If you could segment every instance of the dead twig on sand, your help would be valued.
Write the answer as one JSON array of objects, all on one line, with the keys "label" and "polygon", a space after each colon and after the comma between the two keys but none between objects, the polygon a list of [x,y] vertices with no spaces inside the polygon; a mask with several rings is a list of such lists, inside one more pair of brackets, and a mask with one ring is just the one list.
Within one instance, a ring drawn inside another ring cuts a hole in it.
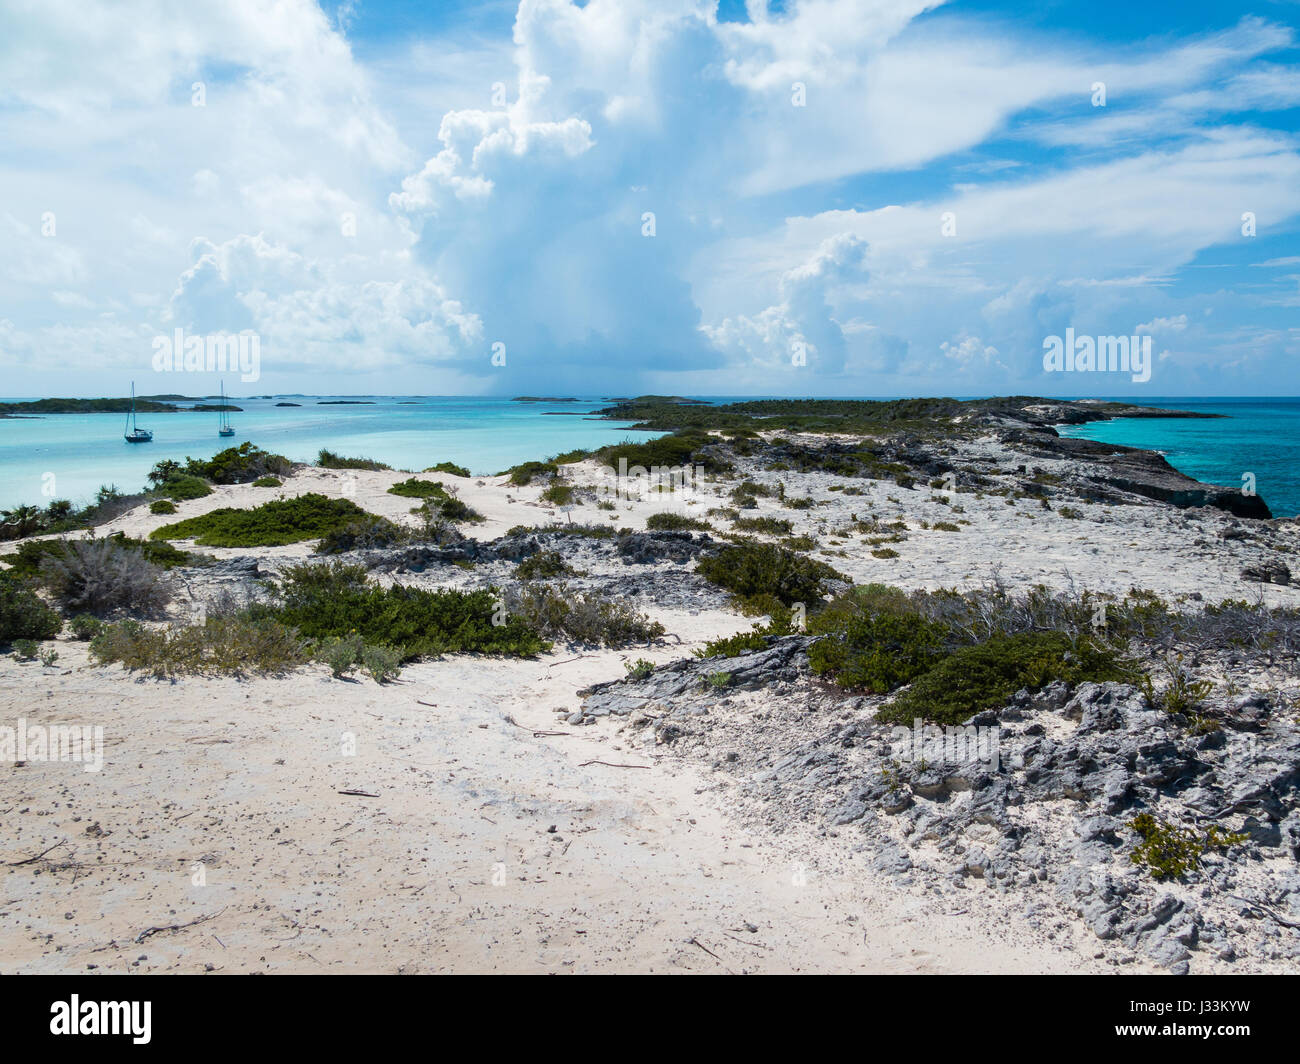
[{"label": "dead twig on sand", "polygon": [[358,789],[337,790],[336,793],[340,795],[365,797],[370,798],[376,798],[380,796],[379,794],[366,792]]},{"label": "dead twig on sand", "polygon": [[17,867],[35,863],[43,858],[48,853],[61,846],[66,844],[67,840],[61,840],[40,853],[26,859],[18,861],[8,862],[9,867]]},{"label": "dead twig on sand", "polygon": [[1264,913],[1283,926],[1293,929],[1300,929],[1300,923],[1287,920],[1269,907],[1257,901],[1241,896],[1233,894],[1227,894],[1226,896],[1242,902],[1247,905]]},{"label": "dead twig on sand", "polygon": [[648,769],[654,767],[649,765],[641,765],[612,763],[596,759],[581,762],[579,767],[585,767],[591,765],[603,765],[609,767],[635,769]]},{"label": "dead twig on sand", "polygon": [[521,730],[530,731],[533,737],[568,736],[574,733],[559,731],[543,731],[533,730],[521,725],[512,716],[508,714],[504,716],[505,722]]},{"label": "dead twig on sand", "polygon": [[693,937],[686,941],[689,944],[693,944],[714,959],[730,974],[735,974],[719,956],[707,947],[700,943],[697,938]]},{"label": "dead twig on sand", "polygon": [[140,944],[153,935],[158,933],[181,930],[215,918],[225,911],[224,907],[216,913],[203,915],[186,923],[151,927],[144,930],[134,939],[135,943]]}]

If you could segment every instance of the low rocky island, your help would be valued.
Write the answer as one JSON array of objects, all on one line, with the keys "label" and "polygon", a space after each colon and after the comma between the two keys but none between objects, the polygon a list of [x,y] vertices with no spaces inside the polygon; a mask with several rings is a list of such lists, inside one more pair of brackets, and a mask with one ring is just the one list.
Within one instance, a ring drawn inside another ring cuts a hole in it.
[{"label": "low rocky island", "polygon": [[[1059,437],[1055,427],[1099,418],[1171,416],[1142,406],[1045,400],[761,401],[713,406],[648,396],[614,402],[596,415],[637,425],[627,440],[479,476],[445,461],[411,472],[329,453],[299,466],[250,445],[154,471],[149,490],[81,512],[6,514],[3,585],[11,654],[0,668],[10,718],[109,721],[102,771],[55,763],[0,775],[0,805],[15,810],[2,890],[26,915],[0,931],[0,951],[22,972],[118,969],[112,946],[164,921],[182,927],[131,970],[490,970],[1291,972],[1300,960],[1300,594],[1288,562],[1300,548],[1296,521],[1272,518],[1263,499],[1185,478],[1155,453]],[[223,892],[218,907],[186,886],[195,859]],[[252,925],[286,932],[273,952]],[[384,927],[383,961],[362,949]],[[67,911],[102,912],[96,921],[64,921]]]}]

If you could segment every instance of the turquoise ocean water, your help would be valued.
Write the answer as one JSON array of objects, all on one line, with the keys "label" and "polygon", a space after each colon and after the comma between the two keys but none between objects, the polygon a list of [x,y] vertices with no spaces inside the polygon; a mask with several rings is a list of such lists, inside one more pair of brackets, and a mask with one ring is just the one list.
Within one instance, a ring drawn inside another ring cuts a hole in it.
[{"label": "turquoise ocean water", "polygon": [[[312,461],[321,449],[383,461],[398,469],[420,470],[442,461],[453,461],[478,474],[492,474],[525,460],[543,458],[577,448],[593,448],[631,437],[643,439],[660,433],[627,432],[629,423],[587,419],[581,416],[610,403],[600,399],[571,403],[519,403],[497,398],[347,396],[371,401],[374,405],[317,405],[321,397],[286,396],[267,399],[230,399],[243,411],[230,416],[237,435],[230,440],[217,437],[217,414],[188,412],[138,415],[138,424],[154,432],[153,443],[129,444],[123,440],[124,414],[58,414],[29,419],[0,419],[0,509],[23,503],[44,505],[56,497],[88,502],[101,485],[111,484],[123,491],[140,491],[153,464],[163,459],[204,458],[245,440],[298,461]],[[48,473],[53,475],[53,490],[43,495]],[[276,407],[278,401],[301,403],[300,407]]]},{"label": "turquoise ocean water", "polygon": [[1122,419],[1060,429],[1061,434],[1161,451],[1173,467],[1199,481],[1241,487],[1244,472],[1255,474],[1256,490],[1277,518],[1300,515],[1300,398],[1172,398],[1141,400],[1142,405],[1228,415],[1225,419]]},{"label": "turquoise ocean water", "polygon": [[[57,497],[87,502],[102,484],[112,484],[124,491],[140,490],[152,465],[163,458],[205,457],[244,439],[299,461],[311,461],[321,448],[377,459],[400,469],[419,470],[442,461],[455,461],[477,474],[491,474],[522,461],[654,434],[629,433],[628,424],[584,418],[610,401],[596,397],[573,403],[516,403],[503,398],[350,396],[371,401],[374,405],[319,405],[320,396],[289,396],[266,399],[231,399],[243,411],[231,416],[237,433],[233,442],[216,437],[216,413],[150,414],[138,420],[156,434],[152,444],[131,445],[122,440],[122,414],[50,415],[32,419],[0,419],[0,508],[25,503],[41,505]],[[1300,515],[1300,398],[1216,399],[1144,399],[1146,405],[1226,414],[1223,420],[1116,420],[1061,430],[1063,434],[1158,450],[1179,470],[1199,480],[1240,486],[1243,472],[1255,473],[1256,489],[1277,516]],[[43,494],[48,474],[53,474],[53,492]],[[277,400],[300,403],[300,407],[276,407]],[[732,397],[707,397],[717,403]]]}]

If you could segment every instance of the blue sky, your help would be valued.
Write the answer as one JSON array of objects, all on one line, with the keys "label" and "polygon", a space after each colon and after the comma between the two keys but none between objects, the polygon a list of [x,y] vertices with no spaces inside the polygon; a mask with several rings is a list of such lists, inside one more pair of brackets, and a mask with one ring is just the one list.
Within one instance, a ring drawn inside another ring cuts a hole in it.
[{"label": "blue sky", "polygon": [[[233,392],[895,395],[932,394],[1266,395],[1300,393],[1300,2],[1162,4],[789,0],[781,4],[663,0],[457,4],[235,0],[220,4],[0,2],[0,358],[7,395],[119,394],[131,378],[142,392],[212,392],[215,374],[157,374],[151,365],[156,336],[256,333],[262,378]],[[1045,373],[1044,341],[1066,333],[1150,337],[1151,375]]]}]

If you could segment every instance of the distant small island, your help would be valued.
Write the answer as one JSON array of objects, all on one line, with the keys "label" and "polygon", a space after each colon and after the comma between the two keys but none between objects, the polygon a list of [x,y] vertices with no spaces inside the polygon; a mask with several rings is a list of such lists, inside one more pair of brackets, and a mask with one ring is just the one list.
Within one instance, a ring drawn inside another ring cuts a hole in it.
[{"label": "distant small island", "polygon": [[373,401],[351,400],[329,400],[325,401],[318,401],[317,405],[374,405]]},{"label": "distant small island", "polygon": [[197,412],[242,412],[243,408],[230,404],[199,404],[192,407],[190,411]]},{"label": "distant small island", "polygon": [[298,403],[288,402],[278,402],[274,405],[277,407],[299,407],[302,405]]},{"label": "distant small island", "polygon": [[567,403],[581,401],[573,397],[546,397],[522,396],[512,398],[511,402],[542,403]]}]

